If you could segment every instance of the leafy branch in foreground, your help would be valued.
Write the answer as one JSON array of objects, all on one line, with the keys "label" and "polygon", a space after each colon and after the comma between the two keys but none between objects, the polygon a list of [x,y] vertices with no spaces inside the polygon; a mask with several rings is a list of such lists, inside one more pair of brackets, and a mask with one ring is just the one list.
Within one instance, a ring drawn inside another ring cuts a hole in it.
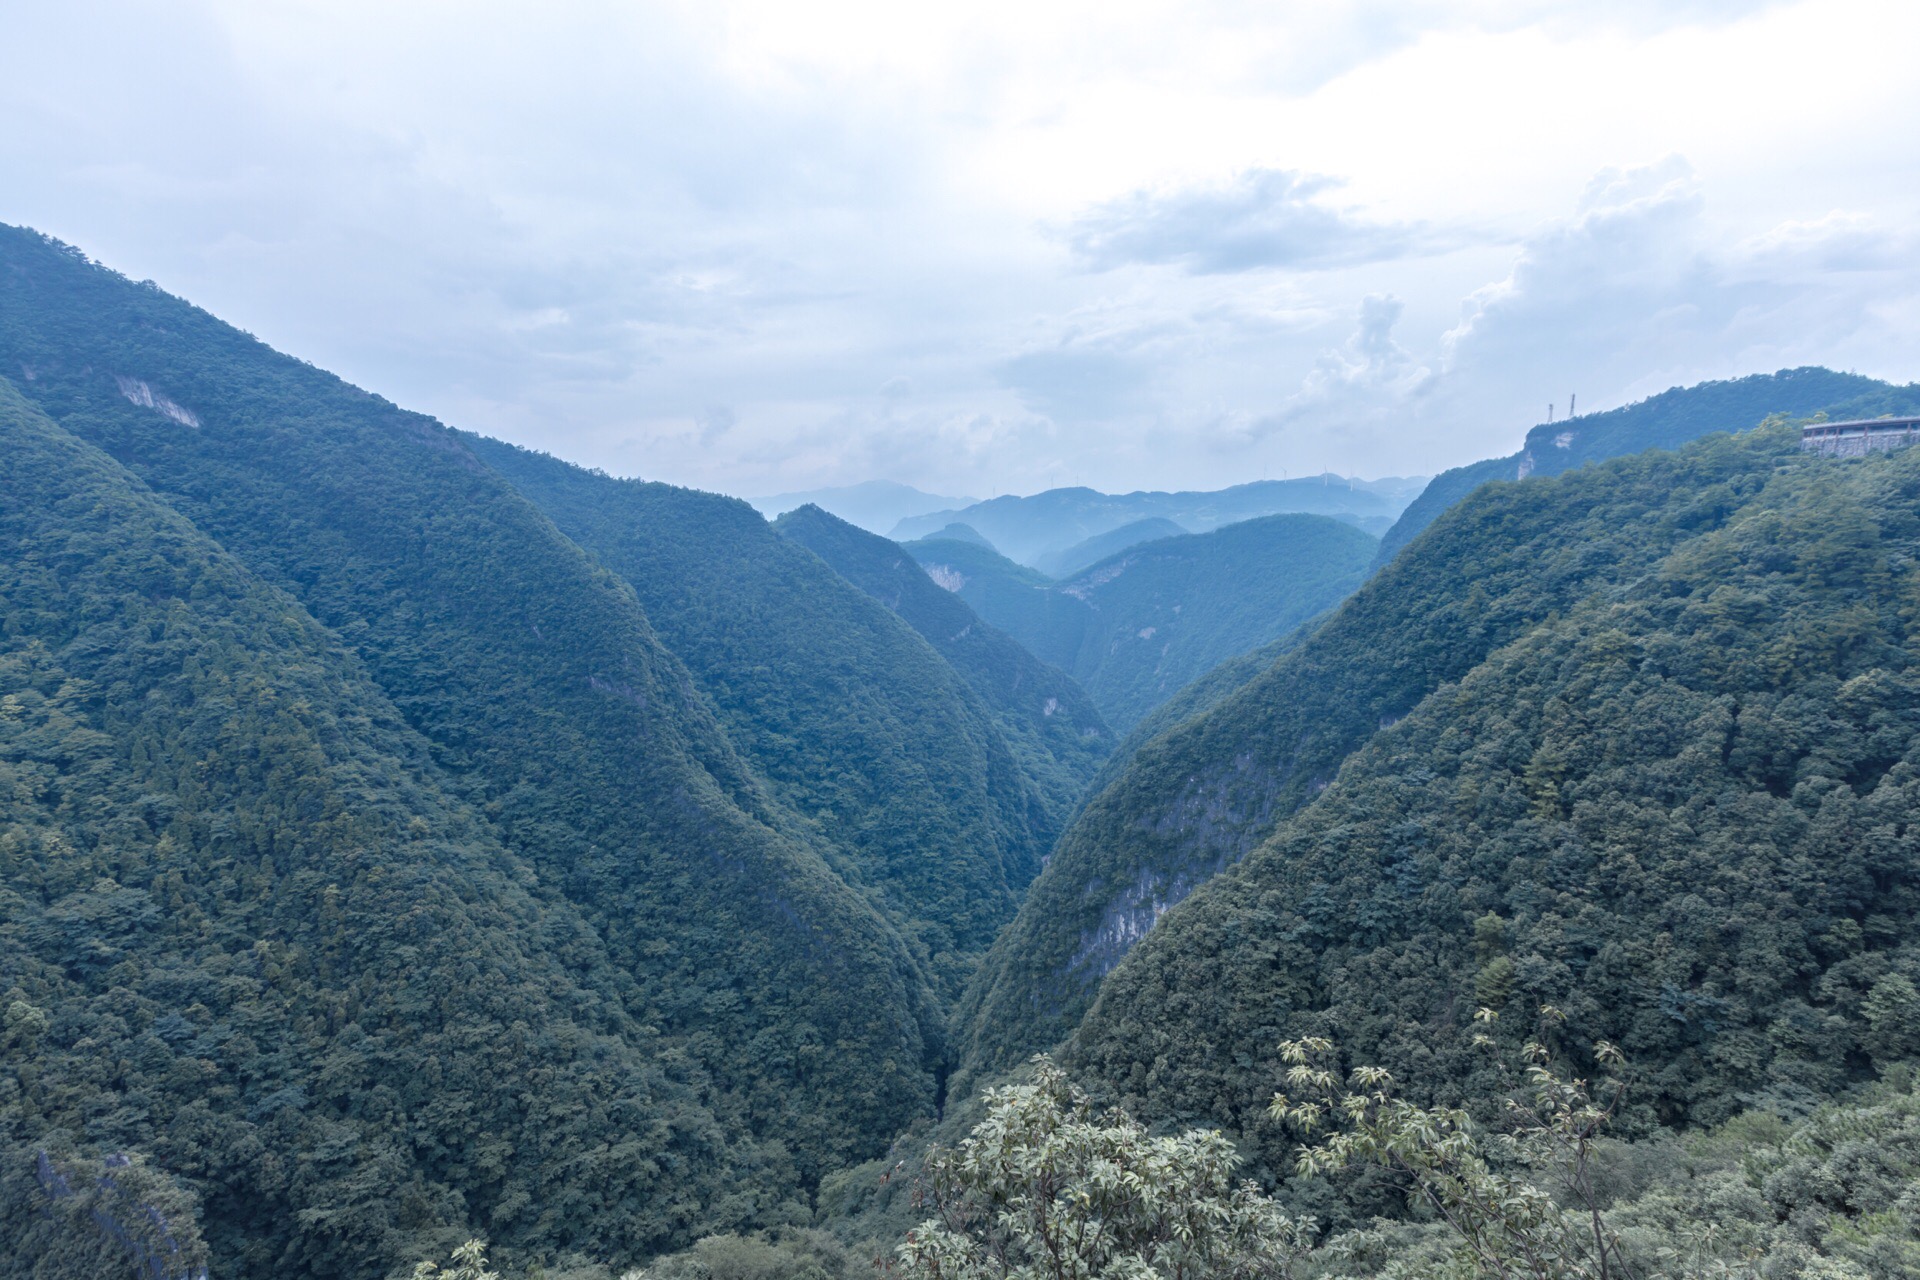
[{"label": "leafy branch in foreground", "polygon": [[411,1280],[503,1280],[499,1274],[491,1269],[486,1257],[486,1241],[475,1238],[453,1250],[451,1267],[442,1268],[430,1261],[418,1262],[411,1275]]},{"label": "leafy branch in foreground", "polygon": [[932,1217],[908,1234],[893,1269],[904,1280],[1087,1280],[1092,1277],[1160,1277],[1171,1280],[1287,1280],[1315,1232],[1311,1220],[1294,1220],[1250,1182],[1231,1182],[1238,1157],[1228,1139],[1213,1131],[1193,1130],[1174,1137],[1150,1137],[1142,1124],[1120,1111],[1097,1113],[1091,1101],[1047,1058],[1039,1057],[1029,1082],[987,1092],[988,1117],[956,1149],[935,1151],[928,1160]]},{"label": "leafy branch in foreground", "polygon": [[[1413,1195],[1447,1225],[1458,1244],[1457,1265],[1463,1273],[1520,1280],[1631,1280],[1618,1236],[1606,1223],[1594,1178],[1594,1144],[1618,1112],[1626,1090],[1623,1080],[1610,1078],[1597,1093],[1586,1081],[1557,1073],[1543,1044],[1532,1040],[1522,1048],[1524,1082],[1508,1075],[1507,1131],[1483,1136],[1460,1108],[1424,1108],[1394,1095],[1392,1075],[1379,1067],[1355,1067],[1343,1080],[1334,1069],[1335,1047],[1327,1038],[1305,1038],[1280,1045],[1290,1094],[1275,1093],[1268,1114],[1312,1142],[1300,1152],[1295,1168],[1303,1175],[1324,1175],[1367,1163],[1393,1169],[1411,1182]],[[1618,1049],[1603,1041],[1593,1047],[1596,1059],[1609,1070],[1625,1066]],[[1496,1043],[1484,1029],[1474,1036],[1475,1045],[1492,1051]],[[1482,1008],[1475,1018],[1486,1029],[1498,1015]],[[1561,1022],[1559,1010],[1543,1008],[1543,1022]]]}]

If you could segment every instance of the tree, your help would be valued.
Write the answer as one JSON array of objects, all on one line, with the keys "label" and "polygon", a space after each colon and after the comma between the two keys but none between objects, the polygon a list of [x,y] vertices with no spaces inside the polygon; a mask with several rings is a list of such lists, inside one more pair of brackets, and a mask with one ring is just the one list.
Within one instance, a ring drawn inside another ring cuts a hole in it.
[{"label": "tree", "polygon": [[[1355,1067],[1343,1081],[1331,1066],[1337,1059],[1331,1040],[1309,1037],[1280,1045],[1291,1095],[1275,1093],[1268,1115],[1309,1138],[1325,1134],[1299,1153],[1296,1168],[1302,1175],[1325,1175],[1363,1164],[1386,1166],[1409,1180],[1413,1196],[1447,1225],[1459,1244],[1455,1261],[1460,1273],[1512,1280],[1617,1280],[1630,1275],[1617,1234],[1607,1225],[1593,1178],[1594,1145],[1624,1100],[1624,1081],[1608,1080],[1602,1102],[1584,1080],[1557,1073],[1545,1044],[1531,1040],[1521,1049],[1525,1084],[1510,1090],[1505,1100],[1509,1130],[1484,1135],[1463,1109],[1421,1107],[1394,1095],[1391,1074],[1375,1066]],[[1596,1060],[1612,1070],[1625,1065],[1617,1048],[1603,1041],[1593,1047]],[[1497,1042],[1483,1030],[1474,1037],[1475,1046],[1492,1050]],[[1483,1007],[1475,1019],[1490,1028],[1499,1015]],[[1542,1010],[1543,1022],[1558,1023],[1562,1015],[1551,1007]]]},{"label": "tree", "polygon": [[477,1238],[470,1240],[453,1251],[451,1267],[441,1268],[429,1261],[418,1262],[412,1273],[411,1280],[501,1280],[500,1274],[491,1270],[485,1255],[486,1241]]},{"label": "tree", "polygon": [[927,1161],[934,1216],[913,1231],[899,1249],[895,1272],[906,1280],[1088,1280],[1092,1277],[1163,1277],[1167,1280],[1278,1280],[1289,1277],[1315,1231],[1312,1221],[1292,1219],[1250,1182],[1231,1182],[1238,1158],[1230,1142],[1215,1131],[1192,1130],[1175,1137],[1150,1137],[1142,1124],[1122,1112],[1097,1113],[1091,1101],[1047,1057],[1036,1057],[1029,1082],[987,1091],[987,1117],[956,1149],[935,1151]]}]

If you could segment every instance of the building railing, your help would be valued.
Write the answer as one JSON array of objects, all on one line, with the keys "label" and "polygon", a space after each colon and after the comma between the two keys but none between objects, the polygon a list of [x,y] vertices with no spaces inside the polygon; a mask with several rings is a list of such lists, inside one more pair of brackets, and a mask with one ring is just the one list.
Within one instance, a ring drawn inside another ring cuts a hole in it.
[{"label": "building railing", "polygon": [[1801,449],[1830,456],[1856,456],[1904,447],[1920,439],[1920,417],[1857,420],[1809,424],[1802,428]]}]

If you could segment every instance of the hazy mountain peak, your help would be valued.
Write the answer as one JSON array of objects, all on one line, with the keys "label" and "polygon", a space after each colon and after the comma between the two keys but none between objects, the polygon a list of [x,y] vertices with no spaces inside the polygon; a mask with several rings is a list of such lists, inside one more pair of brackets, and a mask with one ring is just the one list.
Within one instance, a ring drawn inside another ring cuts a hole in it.
[{"label": "hazy mountain peak", "polygon": [[967,507],[977,502],[974,498],[944,496],[927,493],[911,486],[887,480],[874,480],[851,485],[792,492],[747,499],[753,506],[769,519],[810,504],[870,532],[885,534],[903,520],[929,513]]}]

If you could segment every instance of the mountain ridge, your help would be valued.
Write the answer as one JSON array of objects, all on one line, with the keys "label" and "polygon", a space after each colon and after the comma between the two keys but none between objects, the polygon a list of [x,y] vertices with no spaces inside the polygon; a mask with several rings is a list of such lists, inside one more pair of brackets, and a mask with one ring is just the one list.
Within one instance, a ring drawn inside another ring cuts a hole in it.
[{"label": "mountain ridge", "polygon": [[468,437],[475,452],[637,591],[646,613],[721,712],[730,733],[795,812],[815,818],[821,837],[857,865],[856,878],[885,894],[898,928],[922,936],[927,955],[955,986],[966,956],[984,948],[1012,910],[1077,796],[1079,777],[1046,761],[1035,771],[1016,758],[962,679],[907,626],[771,526],[742,501],[657,483],[604,477],[538,453],[478,437]]},{"label": "mountain ridge", "polygon": [[1211,491],[1142,491],[1113,495],[1082,487],[1053,489],[1029,496],[1007,495],[957,510],[935,512],[901,521],[888,535],[904,544],[934,533],[951,522],[972,526],[1012,561],[1036,567],[1040,559],[1137,520],[1158,517],[1173,521],[1186,531],[1204,533],[1232,523],[1275,514],[1314,514],[1365,517],[1398,515],[1424,481],[1395,478],[1379,481],[1361,481],[1327,475],[1312,479],[1255,481]]},{"label": "mountain ridge", "polygon": [[[514,876],[581,924],[573,935],[528,919],[521,944],[571,965],[605,964],[635,1066],[684,1070],[708,1138],[738,1149],[743,1175],[732,1190],[690,1182],[702,1222],[749,1222],[805,1195],[825,1170],[871,1154],[934,1106],[944,1021],[920,961],[884,914],[834,872],[823,848],[727,738],[718,714],[680,660],[663,647],[631,587],[573,543],[449,430],[271,350],[188,304],[123,279],[32,233],[6,228],[0,238],[0,362],[33,374],[19,389],[40,412],[138,478],[134,485],[316,620],[395,708],[415,749],[474,818],[472,841],[514,850]],[[480,1193],[501,1171],[472,1165],[407,1213],[406,1231],[315,1239],[289,1255],[289,1274],[369,1274],[368,1249],[382,1250],[380,1269],[473,1227],[459,1196],[490,1204],[489,1235],[535,1259],[586,1244],[630,1258],[682,1240],[689,1215],[637,1213],[510,1169],[496,1203]],[[216,1259],[232,1269],[247,1249],[286,1250],[299,1219],[251,1223],[254,1245],[233,1234],[237,1201],[221,1200]],[[468,1034],[442,1065],[465,1080],[492,1081],[487,1039]],[[420,1151],[392,1146],[389,1190],[427,1172]],[[294,1127],[286,1159],[317,1160],[325,1130]],[[392,1114],[432,1128],[433,1095],[409,1094]],[[191,1076],[180,1085],[217,1119],[238,1101],[201,1097]],[[243,1162],[230,1177],[267,1177]],[[272,772],[245,781],[264,793]]]},{"label": "mountain ridge", "polygon": [[1178,535],[1129,546],[1056,583],[982,546],[947,539],[916,542],[906,546],[935,581],[961,595],[979,614],[1079,681],[1114,728],[1122,732],[1214,666],[1273,641],[1357,588],[1377,540],[1338,518],[1287,512],[1228,524],[1207,533]]},{"label": "mountain ridge", "polygon": [[[1920,964],[1915,812],[1920,812],[1920,693],[1912,666],[1914,560],[1903,550],[1920,531],[1920,452],[1840,462],[1806,456],[1789,425],[1611,460],[1545,481],[1487,486],[1453,509],[1393,563],[1404,574],[1441,567],[1436,541],[1478,524],[1512,556],[1558,527],[1567,501],[1589,502],[1621,482],[1643,495],[1612,510],[1614,566],[1385,724],[1249,855],[1175,906],[1104,982],[1067,1056],[1134,1108],[1226,1127],[1259,1167],[1277,1172],[1286,1150],[1264,1118],[1284,1037],[1334,1033],[1357,1060],[1379,1063],[1424,1098],[1488,1107],[1501,1085],[1471,1040],[1476,1006],[1493,1007],[1503,1044],[1542,1034],[1575,1069],[1593,1069],[1593,1043],[1614,1043],[1638,1069],[1632,1125],[1711,1126],[1755,1106],[1791,1116],[1891,1067],[1920,1042],[1891,1036],[1871,992],[1907,991]],[[1433,587],[1463,605],[1484,597],[1434,576]],[[1546,1004],[1566,1020],[1537,1031],[1532,1013]]]},{"label": "mountain ridge", "polygon": [[1894,391],[1891,384],[1853,374],[1842,374],[1813,365],[1671,389],[1622,407],[1535,426],[1528,431],[1520,449],[1507,457],[1482,460],[1441,473],[1415,498],[1383,537],[1377,563],[1387,562],[1442,511],[1488,480],[1553,476],[1588,463],[1656,447],[1673,448],[1715,431],[1747,429],[1773,414],[1807,415],[1859,397]]}]

